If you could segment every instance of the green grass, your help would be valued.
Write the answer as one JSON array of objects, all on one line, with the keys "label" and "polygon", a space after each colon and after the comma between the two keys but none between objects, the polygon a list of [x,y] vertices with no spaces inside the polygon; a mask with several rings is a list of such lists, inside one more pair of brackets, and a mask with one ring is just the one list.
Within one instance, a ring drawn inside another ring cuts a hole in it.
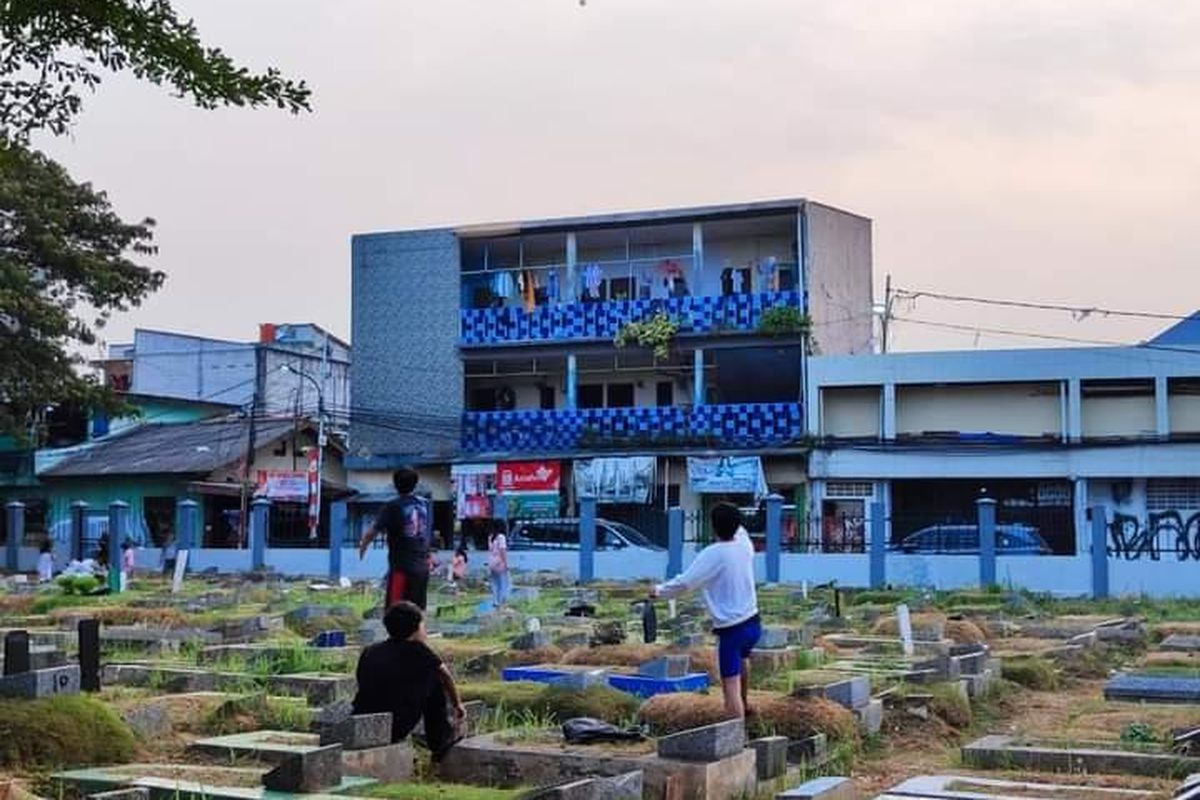
[{"label": "green grass", "polygon": [[82,766],[128,762],[134,755],[135,741],[132,733],[119,717],[105,704],[88,696],[66,696],[39,700],[0,700],[0,766],[29,768],[42,767]]},{"label": "green grass", "polygon": [[527,790],[517,789],[503,789],[439,783],[398,783],[372,786],[352,793],[359,796],[378,798],[386,800],[514,800],[526,794]]},{"label": "green grass", "polygon": [[1001,675],[1004,679],[1028,688],[1040,691],[1050,691],[1058,688],[1060,681],[1058,673],[1053,663],[1044,657],[1032,655],[1030,656],[1016,656],[1003,659]]},{"label": "green grass", "polygon": [[595,686],[581,692],[533,682],[492,682],[465,683],[460,686],[460,693],[464,700],[482,700],[493,712],[486,728],[497,730],[508,726],[526,724],[530,715],[554,725],[572,717],[592,717],[616,724],[627,722],[635,717],[639,706],[639,701],[631,695],[605,686]]}]

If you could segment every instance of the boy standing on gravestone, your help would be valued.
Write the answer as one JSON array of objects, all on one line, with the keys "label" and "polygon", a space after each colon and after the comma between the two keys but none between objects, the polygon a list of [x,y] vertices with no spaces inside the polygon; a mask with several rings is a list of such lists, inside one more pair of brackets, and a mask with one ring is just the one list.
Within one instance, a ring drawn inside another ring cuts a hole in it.
[{"label": "boy standing on gravestone", "polygon": [[732,504],[722,503],[712,509],[711,520],[717,541],[705,548],[682,574],[652,589],[651,597],[670,597],[688,591],[699,590],[713,619],[714,631],[718,639],[718,660],[726,710],[732,718],[746,717],[750,666],[749,656],[761,636],[754,572],[754,548],[748,534],[742,526],[740,511]]},{"label": "boy standing on gravestone", "polygon": [[[383,621],[390,638],[363,649],[356,670],[358,689],[353,705],[353,714],[392,713],[392,742],[404,740],[423,717],[426,742],[435,762],[439,761],[460,738],[455,729],[465,717],[465,709],[459,697],[453,677],[443,662],[427,645],[423,614],[415,604],[403,600],[387,609]],[[448,718],[448,701],[453,710],[454,720]]]},{"label": "boy standing on gravestone", "polygon": [[429,528],[429,510],[424,501],[414,494],[418,481],[417,472],[404,466],[393,474],[393,484],[399,496],[385,505],[372,525],[367,529],[359,543],[359,558],[364,558],[372,541],[382,532],[387,538],[389,567],[385,585],[385,609],[402,600],[412,601],[422,610],[426,607],[430,560],[427,532]]}]

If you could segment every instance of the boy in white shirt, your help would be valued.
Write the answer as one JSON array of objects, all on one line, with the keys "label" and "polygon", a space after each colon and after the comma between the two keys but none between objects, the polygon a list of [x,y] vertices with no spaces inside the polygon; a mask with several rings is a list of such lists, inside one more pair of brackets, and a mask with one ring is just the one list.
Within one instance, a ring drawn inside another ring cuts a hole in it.
[{"label": "boy in white shirt", "polygon": [[718,660],[726,710],[734,718],[746,717],[749,679],[749,656],[761,636],[761,624],[758,611],[754,572],[754,547],[742,525],[740,511],[729,503],[720,503],[711,512],[711,522],[718,541],[705,548],[682,574],[652,589],[651,597],[668,597],[699,589],[713,620],[713,629],[718,638]]}]

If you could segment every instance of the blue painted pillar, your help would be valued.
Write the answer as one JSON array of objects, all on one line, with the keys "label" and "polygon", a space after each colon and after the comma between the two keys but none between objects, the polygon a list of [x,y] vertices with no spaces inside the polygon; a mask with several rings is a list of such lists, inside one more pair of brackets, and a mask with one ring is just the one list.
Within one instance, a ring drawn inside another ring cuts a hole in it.
[{"label": "blue painted pillar", "polygon": [[330,526],[329,543],[329,570],[330,578],[335,581],[339,580],[342,575],[342,560],[344,543],[348,529],[349,516],[347,503],[343,501],[331,503],[329,521]]},{"label": "blue painted pillar", "polygon": [[976,501],[977,505],[977,518],[980,548],[979,553],[979,579],[981,587],[986,587],[996,584],[996,558],[997,550],[996,517],[997,500],[991,498],[981,498]]},{"label": "blue painted pillar", "polygon": [[668,513],[668,559],[666,579],[670,579],[680,574],[683,569],[684,525],[684,510],[679,507],[671,507]]},{"label": "blue painted pillar", "polygon": [[1081,380],[1077,378],[1068,379],[1067,392],[1067,435],[1068,441],[1077,442],[1082,439],[1082,399]]},{"label": "blue painted pillar", "polygon": [[11,501],[6,506],[6,528],[7,532],[6,549],[6,569],[11,572],[19,571],[19,549],[24,539],[25,517],[25,505],[19,501]]},{"label": "blue painted pillar", "polygon": [[[186,499],[178,502],[178,534],[176,538],[176,550],[194,550],[200,546],[200,534],[201,512],[199,503],[191,499]],[[191,561],[192,555],[188,555]]]},{"label": "blue painted pillar", "polygon": [[890,441],[896,439],[897,429],[897,412],[896,387],[894,383],[888,382],[883,385],[881,411],[881,429],[882,439]]},{"label": "blue painted pillar", "polygon": [[265,556],[269,527],[270,501],[266,498],[260,498],[254,500],[251,505],[249,532],[252,554],[252,569],[261,571],[265,566]]},{"label": "blue painted pillar", "polygon": [[1154,384],[1156,416],[1156,435],[1163,440],[1169,439],[1171,431],[1169,403],[1169,384],[1166,376],[1156,376]]},{"label": "blue painted pillar", "polygon": [[771,494],[766,499],[766,569],[767,583],[776,584],[780,582],[782,533],[782,512],[783,498],[777,494]]},{"label": "blue painted pillar", "polygon": [[870,588],[880,589],[885,585],[886,577],[886,533],[887,529],[885,511],[885,505],[881,502],[873,502],[870,507],[870,541],[869,546],[870,568]]},{"label": "blue painted pillar", "polygon": [[566,408],[574,411],[577,407],[577,385],[578,381],[577,366],[577,359],[575,353],[567,354],[566,377]]},{"label": "blue painted pillar", "polygon": [[1090,509],[1091,514],[1092,542],[1092,593],[1095,600],[1109,597],[1109,564],[1107,546],[1107,521],[1106,508],[1102,506],[1095,506]]},{"label": "blue painted pillar", "polygon": [[110,591],[118,594],[121,590],[122,558],[122,545],[129,536],[128,526],[129,518],[129,504],[122,501],[115,501],[109,504],[108,521],[108,552],[109,568],[108,583]]},{"label": "blue painted pillar", "polygon": [[70,516],[71,528],[70,555],[71,559],[81,561],[91,555],[84,552],[84,544],[88,511],[88,504],[83,501],[76,501],[71,504],[71,512]]},{"label": "blue painted pillar", "polygon": [[589,496],[584,496],[579,499],[580,509],[580,551],[579,580],[583,583],[591,582],[595,577],[595,563],[597,502],[595,497]]},{"label": "blue painted pillar", "polygon": [[705,391],[704,360],[704,352],[702,348],[696,348],[693,355],[693,406],[699,407],[705,404],[706,395]]}]

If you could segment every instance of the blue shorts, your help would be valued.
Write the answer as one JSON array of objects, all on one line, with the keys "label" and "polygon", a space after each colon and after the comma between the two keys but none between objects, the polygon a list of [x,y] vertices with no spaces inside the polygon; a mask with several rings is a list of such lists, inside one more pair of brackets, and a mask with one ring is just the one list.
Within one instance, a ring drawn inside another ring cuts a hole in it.
[{"label": "blue shorts", "polygon": [[740,676],[742,669],[742,661],[748,657],[758,642],[762,633],[760,617],[756,614],[748,620],[726,628],[713,630],[718,638],[718,651],[719,671],[722,679]]}]

